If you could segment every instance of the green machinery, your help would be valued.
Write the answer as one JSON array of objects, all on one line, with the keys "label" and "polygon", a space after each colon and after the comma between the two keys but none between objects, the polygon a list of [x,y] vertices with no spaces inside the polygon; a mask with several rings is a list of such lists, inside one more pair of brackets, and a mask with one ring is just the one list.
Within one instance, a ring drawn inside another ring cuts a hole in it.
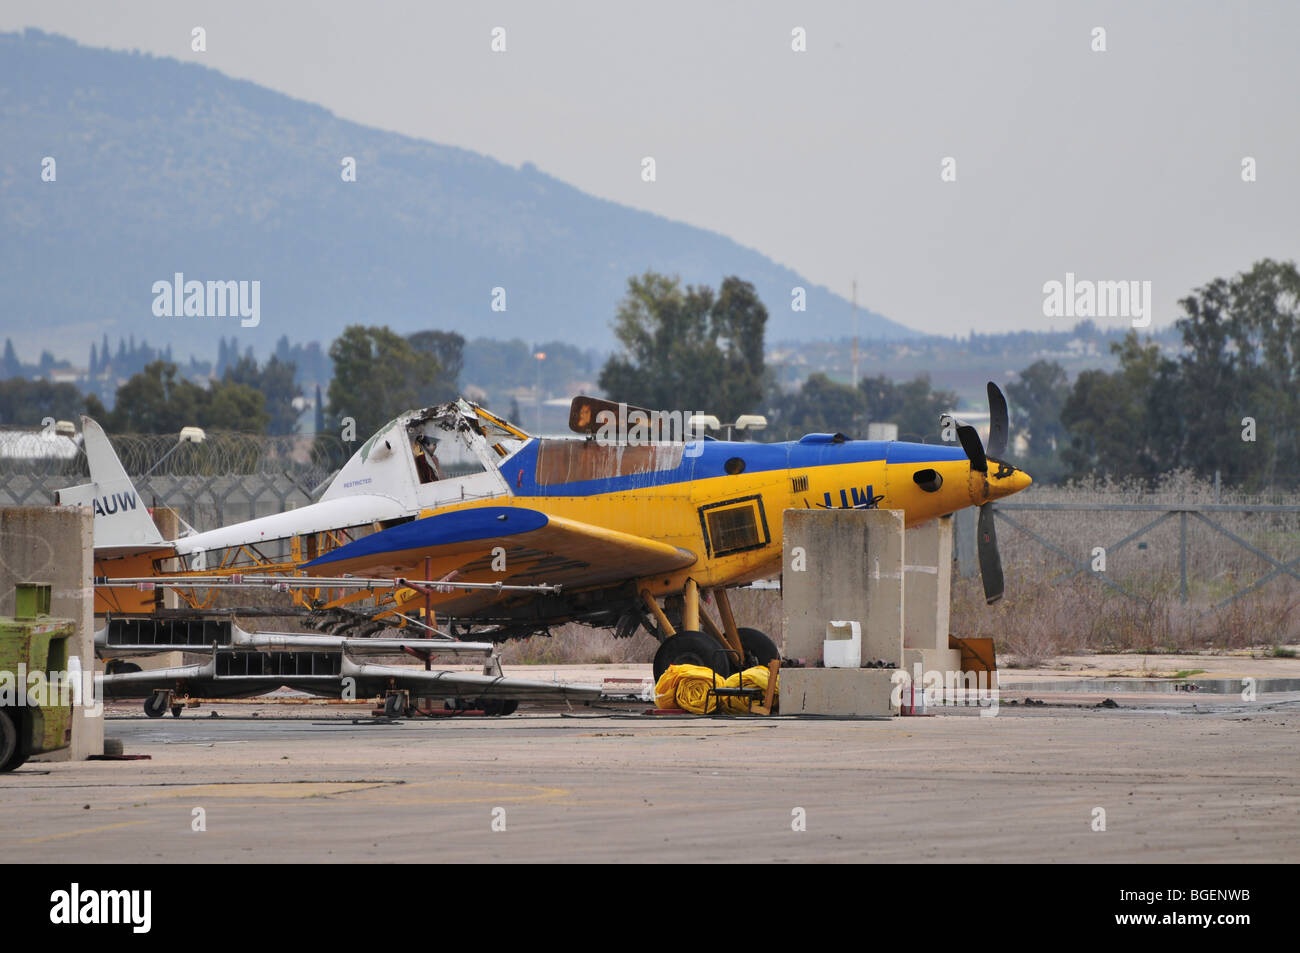
[{"label": "green machinery", "polygon": [[0,772],[15,770],[32,755],[66,748],[71,744],[72,687],[67,683],[69,644],[76,631],[74,620],[49,617],[51,586],[41,583],[23,583],[16,586],[15,617],[0,617]]}]

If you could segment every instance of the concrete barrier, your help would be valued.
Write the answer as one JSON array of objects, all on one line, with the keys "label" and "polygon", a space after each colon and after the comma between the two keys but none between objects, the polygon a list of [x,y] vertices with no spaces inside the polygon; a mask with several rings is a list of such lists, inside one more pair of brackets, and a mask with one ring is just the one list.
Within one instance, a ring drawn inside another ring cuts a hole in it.
[{"label": "concrete barrier", "polygon": [[861,625],[861,664],[866,667],[880,660],[901,667],[904,649],[904,518],[901,510],[798,509],[784,512],[783,617],[786,658],[803,659],[807,667],[781,670],[781,713],[841,716],[889,716],[893,668],[820,668],[828,621],[856,621]]},{"label": "concrete barrier", "polygon": [[786,658],[804,658],[811,664],[821,661],[827,621],[852,620],[861,622],[863,664],[879,659],[901,665],[903,644],[903,512],[888,510],[791,509],[784,512],[783,619]]},{"label": "concrete barrier", "polygon": [[905,535],[904,639],[903,667],[910,672],[918,662],[924,671],[958,671],[961,666],[961,652],[949,647],[953,536],[953,517],[943,517],[909,529]]},{"label": "concrete barrier", "polygon": [[840,717],[887,717],[898,712],[892,701],[896,669],[782,669],[780,673],[780,714],[785,715],[818,715]]}]

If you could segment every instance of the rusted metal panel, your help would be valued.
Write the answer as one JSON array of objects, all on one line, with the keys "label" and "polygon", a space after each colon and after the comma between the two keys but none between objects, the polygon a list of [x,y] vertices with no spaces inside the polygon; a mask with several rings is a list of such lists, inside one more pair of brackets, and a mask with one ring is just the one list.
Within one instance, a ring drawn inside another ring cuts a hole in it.
[{"label": "rusted metal panel", "polygon": [[642,445],[605,444],[594,441],[564,440],[540,440],[535,475],[538,486],[546,486],[671,470],[679,466],[683,458],[684,445],[679,443],[665,443]]}]

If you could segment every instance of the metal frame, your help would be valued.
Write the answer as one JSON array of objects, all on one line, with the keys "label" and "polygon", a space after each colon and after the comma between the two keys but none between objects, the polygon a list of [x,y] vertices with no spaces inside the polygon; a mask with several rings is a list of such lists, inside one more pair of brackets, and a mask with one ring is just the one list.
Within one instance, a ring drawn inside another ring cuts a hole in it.
[{"label": "metal frame", "polygon": [[1103,574],[1092,571],[1087,560],[1077,560],[1058,546],[1008,515],[1006,511],[1120,511],[1160,513],[1157,517],[1112,545],[1104,547],[1108,556],[1176,515],[1179,519],[1179,551],[1180,601],[1185,604],[1189,601],[1187,528],[1190,515],[1247,551],[1269,563],[1273,568],[1259,579],[1211,607],[1208,611],[1217,611],[1266,584],[1280,574],[1288,574],[1300,582],[1300,556],[1283,563],[1210,518],[1207,513],[1300,513],[1300,505],[1266,504],[1164,504],[1048,503],[1016,502],[993,504],[993,515],[1073,565],[1076,570],[1064,578],[1072,579],[1081,573],[1088,573],[1121,594],[1135,601],[1145,601],[1142,597],[1128,591]]}]

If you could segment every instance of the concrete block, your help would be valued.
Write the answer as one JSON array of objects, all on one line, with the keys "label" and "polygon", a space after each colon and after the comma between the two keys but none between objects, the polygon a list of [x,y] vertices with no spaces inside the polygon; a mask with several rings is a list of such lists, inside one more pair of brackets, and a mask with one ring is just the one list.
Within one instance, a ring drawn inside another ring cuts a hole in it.
[{"label": "concrete block", "polygon": [[954,525],[954,555],[961,578],[973,578],[979,573],[977,546],[977,510],[973,507],[968,507],[956,512],[952,517]]},{"label": "concrete block", "polygon": [[[79,657],[83,672],[94,672],[92,563],[93,543],[93,515],[87,507],[0,506],[0,615],[12,615],[14,610],[14,586],[16,582],[37,581],[52,585],[51,616],[76,620],[77,634],[68,654]],[[40,756],[42,760],[82,760],[90,755],[103,753],[103,714],[88,716],[86,707],[76,706],[73,711],[71,748],[63,752]]]},{"label": "concrete block", "polygon": [[838,669],[800,668],[780,670],[779,702],[781,715],[804,714],[848,717],[853,716],[889,716],[898,712],[892,703],[895,669]]},{"label": "concrete block", "polygon": [[949,649],[920,649],[904,648],[903,669],[909,673],[913,673],[918,662],[922,665],[922,671],[954,672],[961,671],[961,654],[959,650]]},{"label": "concrete block", "polygon": [[904,627],[904,648],[947,650],[950,624],[953,524],[950,516],[927,522],[908,530],[906,536]]},{"label": "concrete block", "polygon": [[888,510],[818,509],[790,509],[783,514],[784,567],[782,608],[786,658],[805,658],[810,664],[821,660],[827,622],[838,620],[861,622],[863,662],[881,659],[901,665],[903,641],[904,533],[903,512]]}]

